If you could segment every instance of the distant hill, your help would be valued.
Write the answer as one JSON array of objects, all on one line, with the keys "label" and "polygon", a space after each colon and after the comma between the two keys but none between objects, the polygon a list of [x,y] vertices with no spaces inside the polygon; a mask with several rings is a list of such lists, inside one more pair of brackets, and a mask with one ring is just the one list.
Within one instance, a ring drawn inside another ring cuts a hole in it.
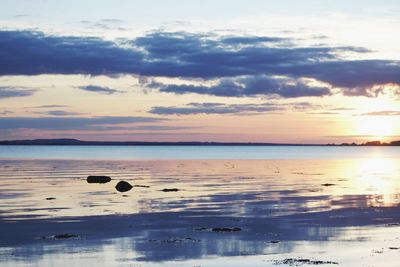
[{"label": "distant hill", "polygon": [[327,146],[325,145],[332,146],[400,146],[400,141],[394,141],[390,143],[382,143],[378,141],[373,141],[362,144],[349,143],[335,144],[299,144],[277,143],[255,143],[247,142],[249,143],[239,142],[154,142],[132,141],[85,141],[74,139],[69,139],[66,138],[62,139],[44,139],[22,140],[18,140],[0,141],[0,145],[53,145],[72,146],[76,145],[85,146],[115,146],[119,145],[128,146],[233,146],[231,145],[240,146]]},{"label": "distant hill", "polygon": [[390,143],[392,146],[400,146],[400,141],[394,141]]},{"label": "distant hill", "polygon": [[291,144],[269,143],[250,143],[220,142],[153,142],[131,141],[85,141],[74,139],[35,139],[33,140],[22,140],[0,141],[0,145],[60,145],[71,146],[76,145],[87,146],[91,146],[95,145],[100,146],[126,145],[127,146],[189,146],[232,146],[230,145],[248,146],[307,146],[307,144]]}]

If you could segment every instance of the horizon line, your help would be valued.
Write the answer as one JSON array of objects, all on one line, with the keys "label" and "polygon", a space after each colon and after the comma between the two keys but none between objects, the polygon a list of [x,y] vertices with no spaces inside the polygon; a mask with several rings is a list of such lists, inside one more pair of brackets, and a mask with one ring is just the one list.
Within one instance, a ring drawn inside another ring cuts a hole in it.
[{"label": "horizon line", "polygon": [[400,145],[400,141],[383,142],[376,140],[363,143],[348,142],[340,143],[286,143],[264,142],[228,142],[206,141],[94,141],[82,140],[70,138],[58,138],[54,139],[31,139],[9,140],[0,140],[0,145],[62,145],[66,146],[83,145],[89,146],[92,145],[106,146],[119,145],[132,145],[155,146],[159,145],[162,146],[174,145],[183,146],[233,146],[237,145],[238,146],[383,146]]}]

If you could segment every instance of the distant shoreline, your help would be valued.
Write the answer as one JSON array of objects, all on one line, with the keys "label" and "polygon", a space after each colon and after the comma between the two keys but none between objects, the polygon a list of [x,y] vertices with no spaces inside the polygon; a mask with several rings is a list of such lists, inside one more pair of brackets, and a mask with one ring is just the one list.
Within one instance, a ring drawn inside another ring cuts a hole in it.
[{"label": "distant shoreline", "polygon": [[134,141],[85,141],[74,139],[35,139],[33,140],[14,140],[0,141],[0,146],[9,145],[37,145],[42,146],[46,145],[61,146],[400,146],[400,141],[394,141],[390,143],[382,143],[378,141],[374,141],[361,144],[352,143],[330,144],[307,144],[285,143],[270,143],[248,142],[156,142]]}]

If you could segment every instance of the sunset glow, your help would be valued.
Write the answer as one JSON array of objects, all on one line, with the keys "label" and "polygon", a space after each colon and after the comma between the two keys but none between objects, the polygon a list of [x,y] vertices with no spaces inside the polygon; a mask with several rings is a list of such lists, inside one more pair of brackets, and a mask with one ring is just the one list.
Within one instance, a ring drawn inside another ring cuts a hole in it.
[{"label": "sunset glow", "polygon": [[[295,143],[330,143],[380,141],[389,142],[399,139],[400,123],[400,68],[398,28],[400,24],[398,13],[400,6],[394,1],[382,6],[372,1],[338,2],[334,5],[314,5],[312,1],[306,0],[292,8],[293,3],[255,0],[256,4],[248,5],[239,0],[230,2],[230,9],[220,2],[206,1],[200,6],[194,2],[182,8],[186,11],[170,10],[162,0],[155,4],[146,4],[135,1],[124,1],[123,9],[111,7],[109,1],[96,2],[96,6],[82,5],[79,12],[67,12],[74,4],[28,1],[2,1],[3,12],[0,16],[0,45],[3,63],[0,68],[0,139],[61,138],[76,138],[86,140],[264,142]],[[216,10],[225,10],[221,18]]]}]

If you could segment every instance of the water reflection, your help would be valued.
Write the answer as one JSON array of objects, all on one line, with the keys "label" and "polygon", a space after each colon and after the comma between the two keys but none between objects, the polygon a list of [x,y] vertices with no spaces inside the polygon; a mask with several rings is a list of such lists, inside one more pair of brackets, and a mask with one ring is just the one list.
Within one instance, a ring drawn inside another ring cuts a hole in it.
[{"label": "water reflection", "polygon": [[[0,226],[2,237],[0,241],[0,263],[34,261],[39,262],[55,255],[79,255],[79,265],[101,254],[117,253],[119,258],[108,257],[126,264],[134,261],[159,262],[196,259],[212,256],[267,255],[295,253],[303,248],[296,245],[299,241],[340,242],[345,239],[352,242],[367,242],[377,237],[371,234],[378,224],[383,229],[378,237],[387,240],[395,233],[399,234],[400,212],[400,201],[399,160],[386,158],[370,158],[353,160],[229,160],[187,161],[74,161],[8,160],[0,161],[0,197],[1,201]],[[85,179],[88,174],[110,175],[114,180],[107,184],[87,184]],[[81,236],[79,240],[47,240],[40,237],[61,233],[72,233]],[[129,192],[122,194],[115,191],[114,186],[120,180],[125,180],[136,186]],[[239,227],[243,231],[232,233],[220,233],[211,231],[216,227]],[[161,192],[165,188],[180,188],[178,192]]]}]

